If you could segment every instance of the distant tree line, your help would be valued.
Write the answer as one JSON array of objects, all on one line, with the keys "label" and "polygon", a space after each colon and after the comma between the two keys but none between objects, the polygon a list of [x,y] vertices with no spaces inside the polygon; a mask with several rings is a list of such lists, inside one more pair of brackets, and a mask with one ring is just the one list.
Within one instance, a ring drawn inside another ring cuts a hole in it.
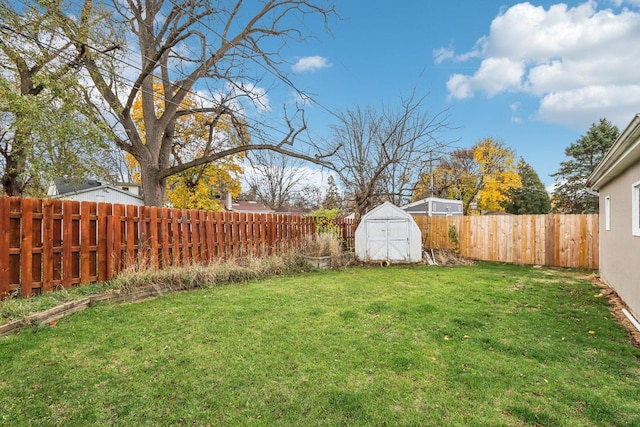
[{"label": "distant tree line", "polygon": [[516,165],[514,161],[515,152],[501,141],[491,138],[487,138],[478,142],[470,148],[457,148],[447,153],[440,158],[436,167],[429,174],[424,174],[416,185],[412,200],[418,200],[430,196],[462,200],[464,213],[469,214],[502,211],[515,215],[556,213],[573,214],[598,213],[598,197],[586,187],[586,180],[619,136],[618,128],[605,119],[601,119],[597,124],[593,124],[586,134],[566,148],[565,153],[568,159],[562,162],[558,171],[551,175],[558,182],[550,195],[534,168],[521,157]]}]

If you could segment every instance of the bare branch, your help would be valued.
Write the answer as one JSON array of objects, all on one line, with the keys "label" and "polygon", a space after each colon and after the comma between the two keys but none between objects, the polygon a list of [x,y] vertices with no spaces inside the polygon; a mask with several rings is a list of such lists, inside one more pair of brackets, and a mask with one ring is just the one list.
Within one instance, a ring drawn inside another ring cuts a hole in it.
[{"label": "bare branch", "polygon": [[378,111],[371,108],[350,110],[340,116],[340,123],[334,127],[334,144],[333,155],[327,158],[335,164],[337,174],[351,199],[358,214],[363,215],[368,209],[385,200],[398,204],[405,202],[422,174],[430,152],[441,150],[449,143],[441,141],[441,135],[450,128],[444,112],[432,115],[423,111],[426,97],[418,98],[413,94],[408,98],[402,99],[397,109],[391,109],[384,106]]}]

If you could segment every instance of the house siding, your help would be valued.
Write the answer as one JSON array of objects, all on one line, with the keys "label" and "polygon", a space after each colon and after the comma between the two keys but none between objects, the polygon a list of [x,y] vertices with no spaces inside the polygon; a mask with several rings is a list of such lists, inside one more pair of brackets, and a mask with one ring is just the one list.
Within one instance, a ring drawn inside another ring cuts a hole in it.
[{"label": "house siding", "polygon": [[145,204],[142,198],[131,193],[129,193],[123,190],[119,191],[111,188],[101,186],[88,190],[80,191],[76,193],[66,193],[52,197],[55,198],[78,201],[89,201],[94,202],[116,204],[134,205],[141,206]]},{"label": "house siding", "polygon": [[640,164],[635,164],[613,180],[600,188],[600,206],[605,207],[605,198],[610,197],[610,230],[606,230],[606,215],[601,214],[599,218],[600,224],[600,275],[604,281],[615,288],[617,292],[637,317],[640,313],[640,250],[640,236],[632,236],[632,185],[640,180]]}]

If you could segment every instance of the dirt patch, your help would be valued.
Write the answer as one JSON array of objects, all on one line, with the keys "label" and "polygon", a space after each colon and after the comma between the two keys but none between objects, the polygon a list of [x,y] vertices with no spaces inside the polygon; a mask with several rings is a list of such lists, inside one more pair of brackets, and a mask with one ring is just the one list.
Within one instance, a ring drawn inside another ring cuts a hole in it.
[{"label": "dirt patch", "polygon": [[618,295],[616,291],[599,278],[600,277],[592,273],[592,275],[581,277],[582,278],[588,280],[600,289],[600,295],[608,300],[610,309],[614,317],[624,328],[629,334],[631,343],[636,347],[640,348],[640,333],[624,314],[622,311],[623,308],[629,310],[629,308]]}]

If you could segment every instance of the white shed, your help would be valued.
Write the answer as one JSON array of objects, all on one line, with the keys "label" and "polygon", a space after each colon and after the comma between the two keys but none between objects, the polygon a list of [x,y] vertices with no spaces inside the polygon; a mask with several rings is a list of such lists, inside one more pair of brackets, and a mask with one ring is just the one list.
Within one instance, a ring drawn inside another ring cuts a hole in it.
[{"label": "white shed", "polygon": [[417,262],[422,261],[422,251],[421,232],[412,216],[403,210],[388,202],[386,202],[363,216],[355,233],[355,254],[361,261]]}]

